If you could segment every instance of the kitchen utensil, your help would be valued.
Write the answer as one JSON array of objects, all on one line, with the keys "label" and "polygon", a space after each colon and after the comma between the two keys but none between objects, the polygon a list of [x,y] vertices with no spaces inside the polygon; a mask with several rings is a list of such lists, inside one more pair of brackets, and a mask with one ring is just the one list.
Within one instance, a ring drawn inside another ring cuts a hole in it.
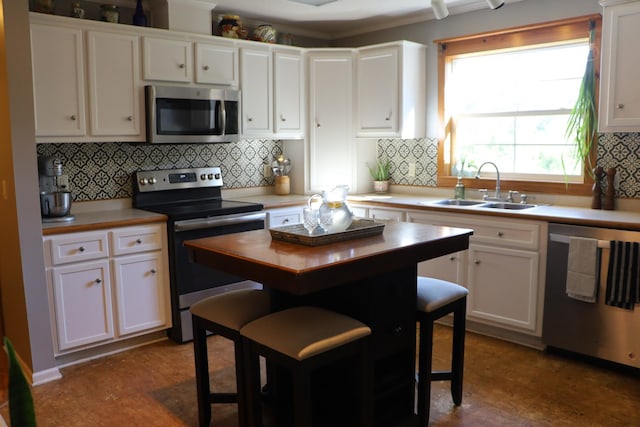
[{"label": "kitchen utensil", "polygon": [[70,215],[72,200],[72,193],[69,191],[54,191],[52,192],[41,192],[40,195],[41,213],[43,217],[48,218],[64,217]]}]

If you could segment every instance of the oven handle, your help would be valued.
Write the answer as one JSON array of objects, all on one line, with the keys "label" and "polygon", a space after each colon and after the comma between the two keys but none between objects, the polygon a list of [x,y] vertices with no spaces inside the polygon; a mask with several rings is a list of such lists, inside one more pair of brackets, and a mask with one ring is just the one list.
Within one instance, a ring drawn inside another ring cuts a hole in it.
[{"label": "oven handle", "polygon": [[205,218],[199,219],[182,220],[174,222],[174,231],[178,232],[201,229],[208,229],[259,221],[266,221],[266,212],[258,212],[250,214],[244,214]]}]

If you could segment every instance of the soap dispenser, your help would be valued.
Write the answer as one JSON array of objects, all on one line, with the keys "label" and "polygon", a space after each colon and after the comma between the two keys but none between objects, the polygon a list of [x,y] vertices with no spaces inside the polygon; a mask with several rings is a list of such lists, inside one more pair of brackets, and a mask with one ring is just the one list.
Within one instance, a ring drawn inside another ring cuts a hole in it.
[{"label": "soap dispenser", "polygon": [[454,195],[455,199],[464,199],[465,197],[465,187],[462,181],[462,177],[458,177],[457,180],[455,187]]}]

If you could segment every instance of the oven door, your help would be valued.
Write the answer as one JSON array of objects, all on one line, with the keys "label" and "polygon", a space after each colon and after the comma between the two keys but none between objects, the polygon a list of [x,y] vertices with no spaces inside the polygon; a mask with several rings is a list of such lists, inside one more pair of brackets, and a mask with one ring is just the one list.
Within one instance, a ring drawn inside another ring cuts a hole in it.
[{"label": "oven door", "polygon": [[189,240],[260,229],[265,229],[266,212],[253,212],[187,220],[175,221],[169,225],[171,286],[173,326],[169,336],[177,342],[184,342],[192,339],[191,322],[189,307],[196,302],[209,296],[237,289],[261,288],[261,285],[227,273],[194,263],[189,260],[188,251],[182,243]]}]

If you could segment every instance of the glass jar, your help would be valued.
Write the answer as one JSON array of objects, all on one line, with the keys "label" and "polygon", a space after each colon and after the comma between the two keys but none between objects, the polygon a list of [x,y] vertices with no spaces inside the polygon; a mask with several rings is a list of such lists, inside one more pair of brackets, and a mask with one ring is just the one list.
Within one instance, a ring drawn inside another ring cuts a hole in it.
[{"label": "glass jar", "polygon": [[81,7],[79,2],[73,2],[71,6],[71,12],[70,16],[76,18],[80,18],[80,19],[84,18],[85,14],[85,10]]},{"label": "glass jar", "polygon": [[115,23],[119,23],[119,10],[117,5],[109,4],[101,4],[101,20],[107,22]]}]

